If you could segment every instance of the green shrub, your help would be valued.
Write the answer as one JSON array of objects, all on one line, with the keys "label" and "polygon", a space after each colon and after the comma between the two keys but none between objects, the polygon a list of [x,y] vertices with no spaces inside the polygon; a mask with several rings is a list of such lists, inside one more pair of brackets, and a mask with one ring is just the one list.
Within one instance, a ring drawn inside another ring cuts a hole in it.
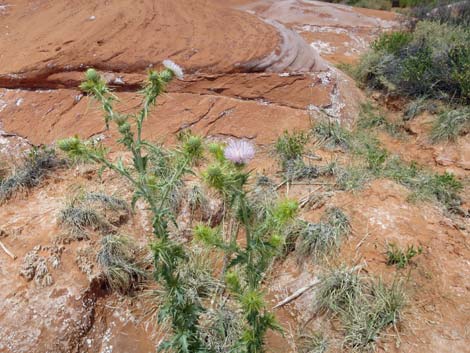
[{"label": "green shrub", "polygon": [[384,51],[390,54],[397,54],[405,46],[410,43],[413,37],[412,33],[401,31],[396,32],[385,33],[378,38],[378,39],[373,42],[371,46],[373,50],[378,51]]},{"label": "green shrub", "polygon": [[470,60],[467,55],[470,51],[470,31],[462,27],[429,21],[419,21],[412,33],[400,32],[393,34],[383,34],[373,45],[370,51],[363,56],[357,70],[356,78],[371,88],[383,89],[389,92],[414,97],[426,96],[441,99],[460,98],[464,100],[468,98],[469,78],[468,69]]},{"label": "green shrub", "polygon": [[470,45],[466,45],[466,46],[462,44],[451,49],[449,55],[451,62],[451,74],[453,79],[459,84],[460,90],[460,94],[464,99],[470,100]]},{"label": "green shrub", "polygon": [[390,10],[392,6],[392,1],[390,0],[324,0],[322,1],[333,3],[340,3],[344,4],[351,5],[358,7],[373,9],[378,10]]},{"label": "green shrub", "polygon": [[358,7],[360,7],[378,10],[390,10],[391,8],[391,1],[389,0],[360,0],[354,3],[354,5]]}]

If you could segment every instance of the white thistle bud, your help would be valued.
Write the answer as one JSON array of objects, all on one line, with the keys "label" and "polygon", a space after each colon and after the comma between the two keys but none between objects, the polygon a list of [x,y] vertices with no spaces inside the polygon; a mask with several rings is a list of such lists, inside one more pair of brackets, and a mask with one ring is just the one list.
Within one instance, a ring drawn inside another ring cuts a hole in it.
[{"label": "white thistle bud", "polygon": [[182,68],[171,60],[167,59],[168,60],[164,60],[163,63],[164,67],[173,72],[173,73],[176,77],[177,78],[181,80],[184,78],[184,73]]}]

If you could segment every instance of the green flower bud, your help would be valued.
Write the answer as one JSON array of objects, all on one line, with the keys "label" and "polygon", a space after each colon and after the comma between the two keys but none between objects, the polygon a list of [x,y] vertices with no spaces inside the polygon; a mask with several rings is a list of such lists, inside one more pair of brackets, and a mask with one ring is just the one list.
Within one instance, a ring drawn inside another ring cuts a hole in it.
[{"label": "green flower bud", "polygon": [[213,154],[216,159],[221,162],[225,160],[224,154],[224,150],[223,146],[219,143],[214,142],[209,144],[208,149],[211,154]]},{"label": "green flower bud", "polygon": [[233,271],[228,271],[225,276],[225,281],[227,285],[228,288],[233,292],[238,293],[241,287],[239,277],[237,273]]},{"label": "green flower bud", "polygon": [[282,246],[284,242],[284,238],[278,234],[273,234],[269,240],[269,243],[273,248],[278,249]]},{"label": "green flower bud", "polygon": [[274,210],[274,216],[279,223],[283,224],[290,220],[294,217],[296,213],[298,208],[298,204],[297,201],[293,200],[286,199],[281,201],[279,201]]},{"label": "green flower bud", "polygon": [[131,125],[127,122],[124,123],[119,126],[119,131],[121,134],[125,134],[129,132],[130,132],[131,128]]},{"label": "green flower bud", "polygon": [[149,78],[148,76],[149,81],[154,81],[158,80],[159,76],[158,72],[157,72],[153,70],[149,72]]},{"label": "green flower bud", "polygon": [[194,236],[196,239],[209,245],[218,245],[220,242],[220,238],[218,232],[218,230],[210,227],[206,225],[200,224],[195,227],[194,232]]},{"label": "green flower bud", "polygon": [[160,77],[163,81],[167,83],[171,81],[173,79],[174,75],[173,71],[169,70],[170,69],[165,69],[160,73]]},{"label": "green flower bud", "polygon": [[203,149],[202,147],[203,145],[201,137],[195,136],[189,136],[189,137],[184,144],[184,151],[187,155],[193,159],[197,159],[201,157],[203,153]]},{"label": "green flower bud", "polygon": [[128,117],[125,115],[120,114],[116,113],[115,112],[114,119],[114,120],[118,126],[120,126],[127,122]]},{"label": "green flower bud", "polygon": [[86,79],[90,81],[97,82],[100,80],[100,76],[96,70],[92,68],[89,68],[86,72]]},{"label": "green flower bud", "polygon": [[223,190],[225,185],[225,176],[220,166],[216,165],[213,165],[209,166],[204,174],[205,179],[209,186],[213,187],[218,190]]}]

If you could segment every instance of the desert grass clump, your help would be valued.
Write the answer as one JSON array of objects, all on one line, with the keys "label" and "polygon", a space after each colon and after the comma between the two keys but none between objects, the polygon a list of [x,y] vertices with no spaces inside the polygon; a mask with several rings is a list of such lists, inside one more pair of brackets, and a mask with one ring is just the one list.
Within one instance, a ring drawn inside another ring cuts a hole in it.
[{"label": "desert grass clump", "polygon": [[423,112],[427,110],[431,111],[431,112],[435,110],[435,104],[432,104],[434,103],[428,101],[427,97],[423,96],[419,97],[416,97],[418,98],[412,100],[406,105],[403,116],[403,120],[406,121],[410,121]]},{"label": "desert grass clump", "polygon": [[243,333],[243,319],[239,310],[226,307],[220,307],[222,308],[210,309],[202,315],[201,336],[206,343],[210,352],[221,353],[232,352],[236,348],[239,338]]},{"label": "desert grass clump", "polygon": [[392,135],[398,135],[400,128],[397,124],[392,123],[388,121],[384,115],[369,103],[361,104],[361,110],[357,124],[357,128],[362,129],[370,129],[379,128],[383,129]]},{"label": "desert grass clump", "polygon": [[365,284],[363,288],[363,292],[355,298],[349,297],[346,306],[339,314],[343,327],[345,336],[344,340],[344,344],[350,347],[354,350],[362,352],[375,351],[377,341],[380,337],[381,333],[388,327],[396,325],[400,319],[401,312],[406,302],[406,299],[402,283],[396,280],[389,286],[385,284],[380,280],[369,281],[371,282]]},{"label": "desert grass clump", "polygon": [[14,171],[12,175],[6,178],[0,182],[0,203],[5,201],[12,197],[14,193],[23,189],[28,189],[37,186],[48,171],[63,165],[63,161],[58,158],[54,150],[42,148],[32,148],[26,156],[22,164]]},{"label": "desert grass clump", "polygon": [[320,141],[324,145],[329,148],[340,148],[344,150],[349,150],[351,147],[351,133],[345,128],[341,126],[339,122],[330,120],[327,121],[323,120],[315,124],[313,128],[313,133]]},{"label": "desert grass clump", "polygon": [[323,311],[339,319],[344,335],[344,344],[355,351],[365,352],[374,350],[375,345],[381,334],[387,327],[396,325],[400,318],[400,314],[406,302],[405,290],[402,281],[395,280],[391,285],[387,285],[380,279],[375,279],[359,275],[356,269],[342,267],[327,272],[320,277],[320,282],[316,297],[316,304],[317,310]]},{"label": "desert grass clump", "polygon": [[89,239],[89,231],[97,231],[103,234],[114,232],[113,225],[119,225],[128,219],[130,211],[128,204],[122,199],[99,192],[80,192],[70,199],[65,207],[60,213],[58,219],[58,223],[67,230],[68,234],[65,236],[64,241]]},{"label": "desert grass clump", "polygon": [[386,256],[387,258],[387,265],[396,265],[397,269],[402,269],[406,267],[411,261],[414,257],[422,253],[422,247],[420,246],[416,248],[412,245],[409,246],[405,249],[400,249],[397,245],[393,243],[389,243],[387,246]]},{"label": "desert grass clump", "polygon": [[320,332],[315,332],[311,333],[301,333],[297,339],[297,343],[296,345],[299,353],[326,353],[328,349],[328,341],[326,337]]},{"label": "desert grass clump", "polygon": [[105,207],[106,209],[120,211],[129,211],[129,206],[126,201],[122,200],[122,199],[99,192],[92,192],[84,194],[83,201],[92,203],[95,202],[99,203]]},{"label": "desert grass clump", "polygon": [[360,163],[355,163],[344,167],[338,166],[334,171],[336,179],[336,183],[339,189],[346,191],[351,191],[360,190],[364,188],[364,186],[374,178],[374,175],[364,166]]},{"label": "desert grass clump", "polygon": [[286,131],[276,140],[274,148],[280,163],[283,170],[285,170],[288,162],[296,160],[301,160],[305,150],[305,146],[309,139],[307,134],[303,132],[296,132],[290,133]]},{"label": "desert grass clump", "polygon": [[462,202],[459,192],[463,189],[463,185],[453,174],[445,172],[444,174],[424,174],[417,184],[415,189],[409,198],[412,200],[435,200],[442,204],[446,209],[452,212],[459,212],[460,206]]},{"label": "desert grass clump", "polygon": [[348,268],[343,266],[342,267],[330,270],[322,274],[319,278],[320,282],[316,296],[316,306],[317,310],[332,313],[338,313],[346,307],[349,302],[350,298],[355,299],[362,291],[363,279],[357,272],[357,270]]},{"label": "desert grass clump", "polygon": [[265,220],[268,214],[272,208],[273,208],[279,197],[277,192],[275,183],[269,178],[263,175],[257,178],[254,186],[248,194],[248,201],[252,210],[253,210],[254,216],[260,220]]},{"label": "desert grass clump", "polygon": [[84,207],[80,205],[71,204],[61,211],[57,222],[63,227],[66,228],[71,239],[63,239],[66,240],[78,240],[89,239],[89,235],[88,231],[89,229],[102,231],[105,232],[110,230],[110,224],[95,210],[88,207]]},{"label": "desert grass clump", "polygon": [[458,136],[464,135],[470,132],[470,107],[463,107],[455,109],[446,110],[439,114],[432,127],[430,135],[431,142],[435,143],[444,141],[455,141]]},{"label": "desert grass clump", "polygon": [[303,159],[294,159],[286,162],[285,165],[284,175],[286,180],[290,182],[298,180],[307,179],[313,179],[319,177],[319,172],[318,168],[312,165],[306,164]]},{"label": "desert grass clump", "polygon": [[192,215],[197,211],[195,210],[200,210],[204,216],[205,215],[209,214],[209,200],[205,192],[201,186],[197,184],[193,184],[186,190],[185,197],[188,205]]},{"label": "desert grass clump", "polygon": [[323,256],[331,253],[331,251],[339,247],[344,236],[348,234],[350,230],[350,226],[348,218],[339,208],[334,207],[328,209],[322,219],[318,224],[307,222],[303,222],[299,224],[298,236],[295,246],[295,250],[300,262],[303,262],[307,258],[319,259]]},{"label": "desert grass clump", "polygon": [[97,255],[97,261],[101,268],[108,285],[112,290],[124,295],[129,293],[138,288],[139,284],[148,277],[148,275],[137,259],[137,250],[132,246],[129,238],[118,235],[107,235],[102,238],[100,248]]}]

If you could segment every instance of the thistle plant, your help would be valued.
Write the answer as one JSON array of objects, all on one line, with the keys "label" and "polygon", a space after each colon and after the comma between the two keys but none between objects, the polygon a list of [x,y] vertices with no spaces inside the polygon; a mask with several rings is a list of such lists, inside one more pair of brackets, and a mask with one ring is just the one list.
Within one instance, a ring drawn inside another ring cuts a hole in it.
[{"label": "thistle plant", "polygon": [[[171,336],[161,344],[160,349],[181,353],[214,352],[214,342],[206,341],[204,333],[204,318],[214,311],[213,305],[208,307],[206,291],[195,290],[195,277],[189,274],[194,262],[192,248],[171,236],[171,226],[177,226],[178,199],[183,189],[185,175],[196,175],[192,169],[204,156],[204,140],[187,132],[179,135],[180,144],[178,148],[169,149],[151,143],[142,138],[143,125],[158,97],[173,78],[183,78],[183,70],[173,62],[165,61],[163,71],[149,71],[148,79],[141,93],[143,97],[141,109],[135,114],[123,114],[116,111],[114,105],[118,98],[113,94],[99,74],[93,69],[88,70],[81,89],[101,104],[107,128],[116,127],[120,135],[118,142],[132,155],[131,162],[126,163],[120,158],[112,162],[106,155],[106,150],[93,148],[76,137],[58,142],[58,146],[69,155],[96,162],[116,172],[129,181],[133,189],[132,208],[140,200],[146,204],[152,215],[154,240],[151,245],[154,257],[155,277],[160,286],[161,300],[158,316],[160,322],[169,323]],[[215,286],[217,294],[222,294],[221,304],[215,303],[217,313],[228,309],[223,305],[229,300],[233,307],[241,307],[241,329],[230,333],[230,342],[235,342],[228,351],[254,353],[263,352],[264,338],[269,329],[281,330],[273,315],[268,311],[261,286],[264,278],[273,260],[283,245],[282,230],[294,217],[298,207],[296,202],[289,200],[266,203],[262,210],[255,208],[248,185],[250,173],[245,170],[245,164],[254,157],[255,148],[249,141],[233,140],[226,147],[219,143],[210,143],[207,149],[212,156],[210,163],[201,174],[203,181],[210,187],[218,191],[225,203],[225,216],[229,227],[212,228],[201,223],[194,230],[194,238],[221,250],[225,259],[222,274],[226,284],[221,293],[220,286]],[[240,234],[245,234],[246,241],[240,246],[236,240]],[[238,337],[232,337],[238,331]]]},{"label": "thistle plant", "polygon": [[[210,148],[215,160],[203,173],[203,177],[207,184],[218,191],[224,199],[228,209],[230,227],[214,229],[204,225],[199,225],[195,230],[195,237],[207,244],[220,249],[224,252],[225,258],[223,272],[228,290],[233,298],[237,301],[243,312],[244,324],[244,330],[236,345],[239,351],[253,353],[263,352],[264,338],[268,330],[281,330],[273,314],[268,311],[261,286],[263,279],[273,260],[283,246],[282,228],[292,221],[297,211],[298,206],[296,202],[291,200],[282,200],[272,204],[267,202],[263,211],[256,210],[249,198],[250,191],[248,186],[249,172],[245,172],[245,162],[252,158],[254,149],[245,142],[230,143],[224,153],[220,153],[222,147],[214,145]],[[237,239],[239,234],[245,234],[245,240],[242,246],[238,244]]]},{"label": "thistle plant", "polygon": [[121,114],[114,109],[114,104],[118,99],[107,86],[106,83],[94,69],[87,69],[86,80],[79,86],[82,90],[100,103],[103,109],[106,127],[114,123],[120,135],[118,142],[132,155],[132,162],[127,164],[120,158],[113,162],[100,150],[89,148],[87,143],[76,138],[59,141],[58,146],[67,153],[79,151],[81,157],[97,162],[121,175],[130,182],[134,190],[132,204],[133,208],[138,200],[143,200],[152,214],[153,233],[155,238],[151,246],[154,255],[155,277],[163,288],[164,300],[159,312],[159,320],[170,322],[172,335],[168,340],[162,343],[160,349],[170,349],[175,352],[206,352],[198,330],[199,318],[204,309],[200,300],[187,293],[185,280],[180,276],[180,269],[188,264],[189,257],[183,245],[170,238],[169,224],[177,222],[171,202],[176,189],[181,186],[183,176],[191,172],[191,166],[201,157],[203,145],[201,138],[187,134],[181,135],[181,147],[168,152],[142,138],[143,122],[148,118],[150,110],[155,104],[157,97],[163,93],[167,84],[175,77],[183,78],[182,68],[171,62],[165,61],[166,68],[160,72],[154,71],[149,72],[147,81],[142,91],[142,107],[136,114]]}]

